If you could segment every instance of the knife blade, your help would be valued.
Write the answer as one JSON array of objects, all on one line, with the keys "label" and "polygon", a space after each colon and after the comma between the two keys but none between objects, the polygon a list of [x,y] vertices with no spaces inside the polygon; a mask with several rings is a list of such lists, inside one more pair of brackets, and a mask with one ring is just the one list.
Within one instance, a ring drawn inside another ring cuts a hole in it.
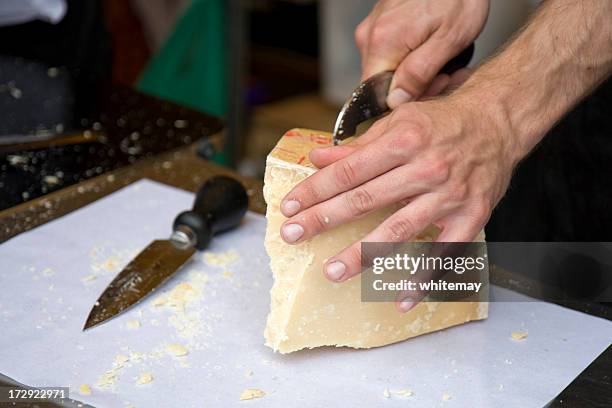
[{"label": "knife blade", "polygon": [[232,178],[225,176],[218,176],[207,180],[198,192],[192,210],[181,213],[174,220],[172,236],[166,240],[155,240],[137,255],[113,280],[100,296],[94,305],[87,319],[83,331],[96,326],[114,317],[135,305],[158,288],[186,263],[196,251],[206,248],[214,235],[236,227],[243,218],[248,206],[248,196],[242,184]]},{"label": "knife blade", "polygon": [[[358,125],[370,119],[378,117],[390,110],[386,102],[389,90],[395,71],[383,71],[367,79],[356,88],[343,106],[336,120],[333,133],[333,141],[334,145],[356,134]],[[474,44],[472,44],[452,59],[441,69],[440,73],[450,74],[468,65],[474,53]]]}]

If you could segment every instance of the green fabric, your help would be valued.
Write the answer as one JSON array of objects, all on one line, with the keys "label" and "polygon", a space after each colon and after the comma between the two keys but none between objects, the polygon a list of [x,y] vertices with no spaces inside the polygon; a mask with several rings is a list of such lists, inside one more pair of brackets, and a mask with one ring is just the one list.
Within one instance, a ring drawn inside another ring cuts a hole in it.
[{"label": "green fabric", "polygon": [[194,0],[177,23],[174,31],[160,51],[149,62],[137,86],[140,91],[207,113],[219,116],[225,116],[227,112],[227,85],[225,45],[224,9],[223,0]]}]

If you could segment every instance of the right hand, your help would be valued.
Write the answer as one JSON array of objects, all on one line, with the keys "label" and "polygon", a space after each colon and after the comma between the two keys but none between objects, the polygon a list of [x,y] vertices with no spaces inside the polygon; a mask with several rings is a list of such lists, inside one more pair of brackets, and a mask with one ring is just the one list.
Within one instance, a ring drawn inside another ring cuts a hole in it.
[{"label": "right hand", "polygon": [[403,103],[416,100],[425,95],[434,95],[447,86],[452,79],[447,75],[437,75],[445,64],[473,42],[483,28],[488,14],[489,0],[380,0],[369,15],[356,29],[355,36],[362,60],[362,80],[382,71],[396,70],[390,89],[387,103],[392,109]]}]

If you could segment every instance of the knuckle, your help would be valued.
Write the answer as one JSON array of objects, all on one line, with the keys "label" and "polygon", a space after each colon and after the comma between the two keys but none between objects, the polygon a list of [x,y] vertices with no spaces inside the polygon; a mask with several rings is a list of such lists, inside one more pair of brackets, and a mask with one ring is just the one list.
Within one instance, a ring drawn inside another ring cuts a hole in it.
[{"label": "knuckle", "polygon": [[320,201],[320,196],[319,192],[314,183],[307,180],[301,186],[301,190],[298,194],[304,199],[300,200],[303,204],[309,202],[313,202],[315,203]]},{"label": "knuckle", "polygon": [[465,200],[467,198],[469,190],[467,185],[465,183],[461,183],[452,187],[450,194],[450,200],[456,202],[461,202]]},{"label": "knuckle", "polygon": [[405,156],[407,154],[411,154],[424,148],[427,142],[425,134],[416,127],[411,124],[409,127],[403,126],[401,130],[391,137],[388,144],[389,149],[393,155]]},{"label": "knuckle", "polygon": [[361,263],[361,250],[359,244],[355,244],[350,246],[346,251],[343,257],[346,261],[347,268],[352,271],[358,270]]},{"label": "knuckle", "polygon": [[367,43],[368,25],[367,20],[363,20],[356,28],[354,34],[355,40],[357,45],[359,49],[361,49],[365,47]]},{"label": "knuckle", "polygon": [[459,51],[461,51],[469,45],[470,41],[469,36],[466,35],[465,30],[453,29],[449,29],[446,33],[446,43],[450,46]]},{"label": "knuckle", "polygon": [[389,40],[389,33],[386,25],[381,24],[377,23],[370,29],[370,33],[369,38],[373,46],[383,44]]},{"label": "knuckle", "polygon": [[374,206],[374,197],[366,190],[362,188],[351,191],[346,195],[347,199],[347,206],[351,215],[356,216],[360,216],[365,214],[372,210]]},{"label": "knuckle", "polygon": [[417,233],[416,229],[413,223],[408,219],[396,219],[389,223],[387,227],[387,231],[388,235],[392,241],[400,241],[408,239]]},{"label": "knuckle", "polygon": [[308,228],[310,229],[312,234],[317,234],[326,230],[329,224],[325,222],[325,218],[318,210],[313,210],[308,213],[306,217],[307,223]]},{"label": "knuckle", "polygon": [[426,177],[430,179],[434,182],[438,184],[443,183],[449,180],[451,171],[451,167],[447,160],[441,159],[432,159],[427,165],[427,172]]},{"label": "knuckle", "polygon": [[410,64],[406,65],[404,72],[404,76],[406,79],[406,86],[412,86],[416,90],[420,92],[428,85],[433,78],[431,78],[429,63],[424,61],[420,59],[413,59]]},{"label": "knuckle", "polygon": [[335,178],[337,183],[340,188],[347,188],[351,186],[355,183],[357,179],[357,175],[356,170],[352,164],[346,160],[339,163],[335,168]]},{"label": "knuckle", "polygon": [[389,148],[393,154],[398,153],[403,153],[409,151],[412,147],[412,143],[409,138],[409,137],[404,131],[399,134],[394,135],[390,139],[388,145]]}]

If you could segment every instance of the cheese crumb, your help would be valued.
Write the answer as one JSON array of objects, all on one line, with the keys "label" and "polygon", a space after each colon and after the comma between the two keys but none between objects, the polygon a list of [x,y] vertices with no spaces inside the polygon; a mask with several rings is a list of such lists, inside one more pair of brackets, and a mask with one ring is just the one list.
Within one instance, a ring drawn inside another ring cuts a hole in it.
[{"label": "cheese crumb", "polygon": [[444,393],[442,396],[442,400],[444,401],[448,401],[452,398],[451,397],[448,393]]},{"label": "cheese crumb", "polygon": [[87,384],[81,384],[79,388],[79,394],[80,394],[84,396],[88,396],[92,394],[91,387]]},{"label": "cheese crumb", "polygon": [[252,376],[253,375],[253,371],[251,370],[247,370],[245,373],[245,377],[248,378]]},{"label": "cheese crumb", "polygon": [[397,396],[409,397],[413,395],[413,391],[411,389],[405,388],[407,389],[401,389],[394,391],[394,394],[399,395]]},{"label": "cheese crumb", "polygon": [[233,274],[231,271],[225,270],[222,274],[222,276],[229,279],[230,278],[232,278]]},{"label": "cheese crumb", "polygon": [[111,387],[115,385],[117,380],[116,375],[114,371],[110,370],[101,375],[98,380],[96,384],[97,387],[102,388],[106,388]]},{"label": "cheese crumb", "polygon": [[140,352],[131,352],[129,358],[132,361],[134,361],[138,362],[143,360],[147,357],[146,356],[144,353]]},{"label": "cheese crumb", "polygon": [[104,261],[95,265],[94,264],[94,269],[98,270],[102,270],[111,272],[116,270],[118,268],[119,262],[119,261],[116,256],[111,256]]},{"label": "cheese crumb", "polygon": [[523,340],[528,337],[528,332],[526,331],[515,331],[511,333],[511,338],[514,340],[519,341]]},{"label": "cheese crumb", "polygon": [[153,380],[153,376],[152,374],[148,372],[144,372],[143,374],[142,372],[138,378],[136,383],[140,385],[151,383]]},{"label": "cheese crumb", "polygon": [[182,282],[175,286],[168,294],[166,300],[166,304],[174,308],[175,310],[182,311],[185,309],[185,304],[190,300],[195,299],[198,295],[198,291],[193,286],[186,282]]},{"label": "cheese crumb", "polygon": [[240,396],[240,400],[249,400],[257,398],[261,398],[265,396],[265,392],[259,389],[245,389]]},{"label": "cheese crumb", "polygon": [[114,361],[116,365],[120,366],[128,362],[129,361],[129,357],[124,355],[119,354],[118,356],[117,354]]},{"label": "cheese crumb", "polygon": [[140,321],[136,319],[133,319],[126,322],[126,325],[128,329],[138,329],[141,325]]},{"label": "cheese crumb", "polygon": [[388,388],[385,388],[383,392],[384,399],[385,398],[390,398],[390,393]]},{"label": "cheese crumb", "polygon": [[51,268],[46,268],[42,271],[42,275],[46,277],[49,277],[55,274],[55,271]]},{"label": "cheese crumb", "polygon": [[85,282],[89,282],[97,279],[97,276],[93,274],[91,274],[82,278],[82,281]]},{"label": "cheese crumb", "polygon": [[164,295],[160,295],[158,296],[152,300],[151,304],[153,307],[157,307],[165,305],[167,301],[166,297]]},{"label": "cheese crumb", "polygon": [[183,356],[187,355],[189,352],[187,348],[180,344],[176,343],[172,344],[168,344],[166,347],[166,352],[171,355],[176,357]]},{"label": "cheese crumb", "polygon": [[207,252],[203,254],[204,261],[208,264],[212,266],[224,266],[233,262],[239,259],[238,253],[234,250],[230,250],[228,251],[219,253]]}]

